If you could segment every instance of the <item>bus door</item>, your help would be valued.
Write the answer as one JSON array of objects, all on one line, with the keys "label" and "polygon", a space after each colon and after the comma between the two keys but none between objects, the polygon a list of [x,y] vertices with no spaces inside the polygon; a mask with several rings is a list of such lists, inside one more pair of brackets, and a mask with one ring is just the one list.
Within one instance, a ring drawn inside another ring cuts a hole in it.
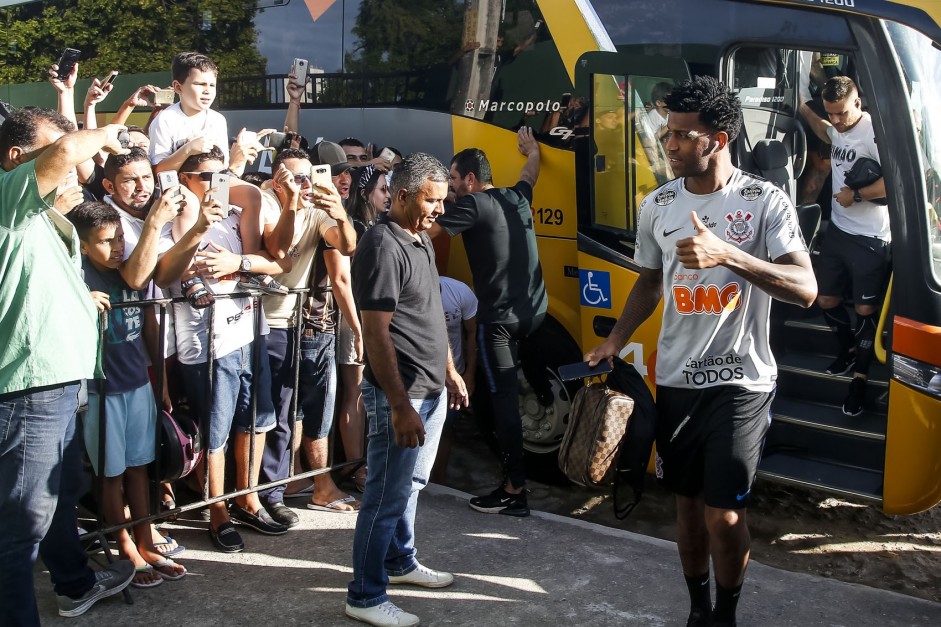
[{"label": "bus door", "polygon": [[[589,141],[576,147],[579,166],[579,195],[586,194],[586,202],[579,207],[579,280],[583,347],[593,346],[611,330],[633,283],[611,280],[624,274],[622,268],[631,268],[637,224],[637,208],[641,199],[673,177],[662,142],[666,119],[656,106],[656,95],[666,94],[673,85],[690,77],[689,69],[683,58],[608,52],[591,52],[582,56],[576,68],[576,92],[590,95]],[[622,351],[622,356],[644,374],[648,374],[646,364],[655,349],[658,323],[650,323],[646,338],[633,342]]]}]

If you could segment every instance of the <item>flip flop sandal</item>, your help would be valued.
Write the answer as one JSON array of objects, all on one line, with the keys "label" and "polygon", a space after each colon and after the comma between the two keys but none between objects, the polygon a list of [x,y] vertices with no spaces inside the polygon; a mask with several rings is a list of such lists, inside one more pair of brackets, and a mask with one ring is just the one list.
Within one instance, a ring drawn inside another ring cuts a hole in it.
[{"label": "flip flop sandal", "polygon": [[161,580],[174,581],[180,580],[186,576],[187,572],[184,567],[183,572],[177,575],[172,575],[159,570],[161,568],[171,568],[179,565],[171,559],[168,558],[161,561],[150,563],[153,572],[159,576]]},{"label": "flip flop sandal", "polygon": [[[195,309],[202,309],[208,307],[215,302],[213,294],[200,276],[195,276],[180,283],[181,289],[192,307]],[[206,302],[200,303],[200,299],[207,299]]]},{"label": "flip flop sandal", "polygon": [[[154,546],[158,553],[165,557],[171,557],[179,554],[185,551],[186,547],[177,543],[171,536],[163,536],[165,541],[154,543]],[[160,551],[159,547],[163,546],[173,547],[165,551]]]},{"label": "flip flop sandal", "polygon": [[[354,514],[359,512],[359,503],[356,498],[348,494],[347,496],[324,505],[322,505],[311,502],[307,504],[307,508],[313,510],[322,511],[345,514]],[[354,509],[342,509],[337,506],[348,503],[357,505]]]},{"label": "flip flop sandal", "polygon": [[[137,588],[150,588],[158,586],[163,583],[163,577],[158,577],[158,578],[148,583],[139,583],[133,580],[131,581],[130,585]],[[153,575],[155,572],[152,565],[149,564],[145,566],[137,566],[135,569],[135,573],[140,573]],[[159,575],[159,572],[155,573]]]}]

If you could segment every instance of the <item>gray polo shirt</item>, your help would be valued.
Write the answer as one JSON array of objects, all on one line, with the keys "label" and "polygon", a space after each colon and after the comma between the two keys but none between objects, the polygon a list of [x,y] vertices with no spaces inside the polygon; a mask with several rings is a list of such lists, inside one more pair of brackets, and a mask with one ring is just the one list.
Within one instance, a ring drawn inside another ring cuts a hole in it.
[{"label": "gray polo shirt", "polygon": [[[395,349],[400,376],[410,399],[424,399],[438,396],[444,388],[448,341],[431,238],[424,231],[417,240],[383,214],[375,226],[366,232],[358,244],[352,263],[352,288],[357,307],[362,311],[394,312],[390,325],[390,335]],[[370,366],[368,354],[364,376],[372,384],[381,388]]]}]

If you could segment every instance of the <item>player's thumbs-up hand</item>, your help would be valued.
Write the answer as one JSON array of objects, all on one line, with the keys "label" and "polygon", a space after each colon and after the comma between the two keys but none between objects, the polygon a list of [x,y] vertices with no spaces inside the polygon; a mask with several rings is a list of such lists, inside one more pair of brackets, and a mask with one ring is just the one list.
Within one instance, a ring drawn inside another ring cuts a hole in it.
[{"label": "player's thumbs-up hand", "polygon": [[692,211],[690,215],[696,234],[692,237],[681,239],[676,242],[676,255],[686,269],[700,269],[713,267],[722,264],[727,255],[730,246],[718,238],[712,232],[698,217],[696,212]]}]

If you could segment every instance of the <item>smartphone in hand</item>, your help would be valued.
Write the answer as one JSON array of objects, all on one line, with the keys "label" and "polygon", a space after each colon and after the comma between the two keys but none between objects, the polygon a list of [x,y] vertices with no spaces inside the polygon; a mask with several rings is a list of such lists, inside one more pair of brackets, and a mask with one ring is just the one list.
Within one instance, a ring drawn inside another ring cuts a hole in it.
[{"label": "smartphone in hand", "polygon": [[613,368],[606,359],[597,364],[594,368],[589,367],[588,362],[581,362],[559,366],[558,371],[559,377],[564,381],[578,379],[605,374],[612,372]]},{"label": "smartphone in hand", "polygon": [[309,67],[307,59],[295,58],[293,64],[291,72],[294,76],[292,83],[297,86],[302,87],[306,86],[306,83],[308,76]]},{"label": "smartphone in hand", "polygon": [[396,155],[392,150],[386,147],[381,150],[379,157],[380,159],[389,163],[392,163]]},{"label": "smartphone in hand", "polygon": [[168,189],[179,185],[179,182],[177,172],[172,170],[160,172],[157,174],[160,188],[162,193],[166,193]]},{"label": "smartphone in hand", "polygon": [[71,73],[81,54],[81,51],[76,49],[67,47],[64,50],[57,64],[57,76],[58,80],[62,81],[66,80]]},{"label": "smartphone in hand", "polygon": [[115,79],[119,72],[113,69],[106,78],[101,81],[101,86],[102,88],[113,83]]},{"label": "smartphone in hand", "polygon": [[154,95],[154,102],[156,106],[165,106],[174,104],[175,98],[175,92],[173,88],[159,89]]},{"label": "smartphone in hand", "polygon": [[333,185],[332,183],[331,166],[327,165],[314,165],[311,169],[311,181],[312,185],[328,189],[331,189]]},{"label": "smartphone in hand", "polygon": [[229,211],[229,190],[230,174],[222,172],[214,172],[211,177],[210,188],[217,190],[212,194],[212,198],[218,200],[224,211]]}]

